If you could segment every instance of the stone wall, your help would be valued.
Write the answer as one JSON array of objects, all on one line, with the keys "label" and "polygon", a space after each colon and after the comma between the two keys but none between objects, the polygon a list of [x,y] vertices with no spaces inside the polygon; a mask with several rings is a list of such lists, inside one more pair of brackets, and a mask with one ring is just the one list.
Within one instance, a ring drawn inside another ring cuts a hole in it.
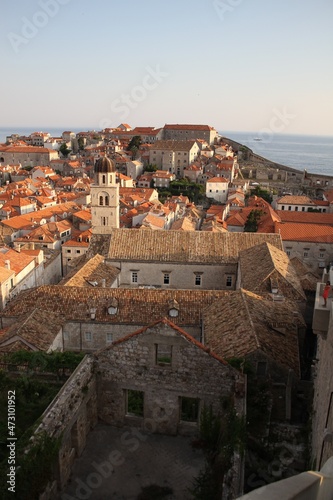
[{"label": "stone wall", "polygon": [[[146,325],[130,324],[101,323],[93,321],[88,321],[84,323],[78,322],[68,322],[63,326],[64,350],[67,351],[75,351],[92,352],[107,347],[113,342],[137,330]],[[200,340],[201,330],[200,323],[196,327],[184,325],[184,329],[197,340]],[[150,321],[149,317],[146,322]],[[90,336],[91,340],[87,340]]]},{"label": "stone wall", "polygon": [[[198,432],[198,418],[189,421],[182,418],[182,398],[199,399],[199,414],[204,405],[211,406],[216,413],[221,412],[221,399],[234,397],[235,391],[239,389],[239,397],[235,399],[243,403],[244,382],[243,377],[237,370],[221,362],[208,352],[186,338],[164,321],[106,349],[95,355],[98,366],[99,418],[109,424],[120,426],[127,425],[138,426],[148,431],[169,434],[192,434]],[[129,391],[143,391],[143,410],[141,416],[130,414],[128,407],[128,399]],[[159,363],[156,356],[157,345],[169,346],[172,350],[170,363]],[[239,411],[242,412],[240,403]]]},{"label": "stone wall", "polygon": [[[135,286],[153,286],[160,288],[187,289],[204,289],[234,290],[235,286],[237,269],[237,263],[214,264],[208,265],[198,263],[196,264],[182,263],[180,264],[167,262],[163,263],[135,262],[113,262],[111,263],[122,270],[119,277],[120,286],[133,286],[131,279],[132,270],[138,272],[138,281]],[[195,273],[201,273],[201,286],[195,285]],[[233,282],[231,287],[226,287],[226,276],[233,276]],[[169,272],[170,280],[169,286],[164,284],[164,274]]]},{"label": "stone wall", "polygon": [[52,481],[56,481],[59,489],[62,489],[69,479],[72,465],[76,456],[80,456],[85,446],[87,435],[97,422],[97,404],[96,381],[94,372],[93,359],[86,356],[62,388],[56,397],[42,415],[40,424],[37,428],[34,434],[35,436],[42,432],[46,432],[50,437],[59,438],[61,435],[61,444],[58,457],[58,472],[55,478],[50,478],[50,482],[44,493],[43,499],[54,498],[54,483],[51,488]]}]

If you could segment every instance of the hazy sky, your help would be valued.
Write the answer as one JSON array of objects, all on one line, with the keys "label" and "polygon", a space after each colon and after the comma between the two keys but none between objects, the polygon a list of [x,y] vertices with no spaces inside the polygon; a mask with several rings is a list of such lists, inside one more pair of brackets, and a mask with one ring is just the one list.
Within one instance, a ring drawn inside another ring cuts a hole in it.
[{"label": "hazy sky", "polygon": [[211,125],[221,131],[269,131],[276,132],[333,135],[333,68],[332,59],[333,37],[333,0],[136,0],[2,0],[0,44],[1,78],[0,127],[73,127],[99,129],[125,122],[133,126],[162,126],[166,123],[202,123]]}]

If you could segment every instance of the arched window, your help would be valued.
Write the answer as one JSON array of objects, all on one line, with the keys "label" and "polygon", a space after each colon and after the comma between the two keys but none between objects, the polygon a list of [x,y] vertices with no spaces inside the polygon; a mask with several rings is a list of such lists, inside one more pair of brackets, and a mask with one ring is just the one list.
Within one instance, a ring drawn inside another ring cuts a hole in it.
[{"label": "arched window", "polygon": [[102,206],[103,206],[103,196],[99,196],[99,205]]},{"label": "arched window", "polygon": [[106,177],[104,174],[102,177],[102,183],[105,184],[106,182]]},{"label": "arched window", "polygon": [[105,205],[108,206],[109,206],[109,197],[107,194],[105,197]]}]

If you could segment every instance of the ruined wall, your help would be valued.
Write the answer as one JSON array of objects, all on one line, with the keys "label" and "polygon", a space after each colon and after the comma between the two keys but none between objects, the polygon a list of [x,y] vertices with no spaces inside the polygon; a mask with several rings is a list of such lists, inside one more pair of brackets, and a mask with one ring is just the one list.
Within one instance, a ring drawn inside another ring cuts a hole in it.
[{"label": "ruined wall", "polygon": [[[199,398],[199,411],[205,406],[211,405],[216,413],[221,411],[221,398],[233,397],[236,386],[244,388],[244,381],[240,373],[229,366],[223,364],[193,343],[187,340],[167,324],[159,323],[153,327],[97,354],[99,402],[99,416],[103,421],[117,426],[132,425],[141,427],[148,431],[175,435],[195,433],[198,429],[198,421],[185,421],[182,417],[182,398]],[[128,390],[143,391],[143,416],[136,416],[129,413],[128,408]],[[156,345],[172,346],[171,362],[168,364],[158,363],[156,353]]]},{"label": "ruined wall", "polygon": [[[49,478],[57,481],[57,485],[59,489],[63,488],[68,480],[75,457],[80,455],[85,447],[87,434],[97,424],[97,410],[96,381],[93,366],[93,361],[91,357],[85,357],[62,388],[56,397],[42,415],[40,424],[36,430],[35,435],[41,432],[45,432],[52,437],[62,437],[58,463],[58,473],[56,478]],[[48,494],[47,490],[54,491],[54,484],[51,488],[52,481],[50,481],[43,498],[53,498],[53,493]]]},{"label": "ruined wall", "polygon": [[[69,322],[65,324],[63,328],[64,332],[64,350],[75,351],[92,352],[109,346],[112,342],[121,338],[141,328],[144,324],[127,324],[101,323],[93,321],[87,321],[86,323],[76,322]],[[201,330],[200,324],[197,327],[184,325],[184,330],[198,340],[200,340]],[[149,317],[146,321],[150,321]]]}]

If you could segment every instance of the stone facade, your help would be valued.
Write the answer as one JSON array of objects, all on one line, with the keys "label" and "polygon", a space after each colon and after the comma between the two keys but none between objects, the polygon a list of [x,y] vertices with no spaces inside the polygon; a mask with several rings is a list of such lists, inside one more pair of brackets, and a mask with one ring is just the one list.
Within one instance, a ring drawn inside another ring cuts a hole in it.
[{"label": "stone facade", "polygon": [[[97,402],[96,379],[94,373],[94,364],[92,358],[85,358],[79,365],[41,417],[41,422],[35,432],[35,436],[42,432],[46,432],[50,436],[56,438],[61,437],[61,444],[58,456],[58,461],[57,474],[49,480],[56,480],[59,489],[62,489],[68,481],[73,463],[76,457],[81,455],[86,443],[86,438],[91,429],[97,424]],[[47,488],[44,496],[45,500],[58,497],[53,496],[55,488],[54,484],[50,483]]]},{"label": "stone facade", "polygon": [[134,287],[147,286],[159,288],[188,289],[198,289],[211,290],[215,289],[224,290],[234,290],[236,285],[237,263],[215,264],[191,264],[185,265],[182,263],[156,263],[152,264],[147,262],[112,262],[113,265],[121,269],[119,280],[119,287]]},{"label": "stone facade", "polygon": [[[175,435],[180,434],[192,434],[197,432],[200,412],[204,406],[212,406],[214,413],[221,413],[221,398],[234,398],[236,408],[241,413],[244,400],[244,380],[241,374],[215,355],[211,354],[208,349],[167,320],[163,320],[124,338],[96,354],[96,362],[98,366],[99,418],[107,423],[118,426],[131,425],[153,432]],[[133,396],[140,399],[135,408],[132,401]],[[189,403],[191,408],[185,408]]]}]

